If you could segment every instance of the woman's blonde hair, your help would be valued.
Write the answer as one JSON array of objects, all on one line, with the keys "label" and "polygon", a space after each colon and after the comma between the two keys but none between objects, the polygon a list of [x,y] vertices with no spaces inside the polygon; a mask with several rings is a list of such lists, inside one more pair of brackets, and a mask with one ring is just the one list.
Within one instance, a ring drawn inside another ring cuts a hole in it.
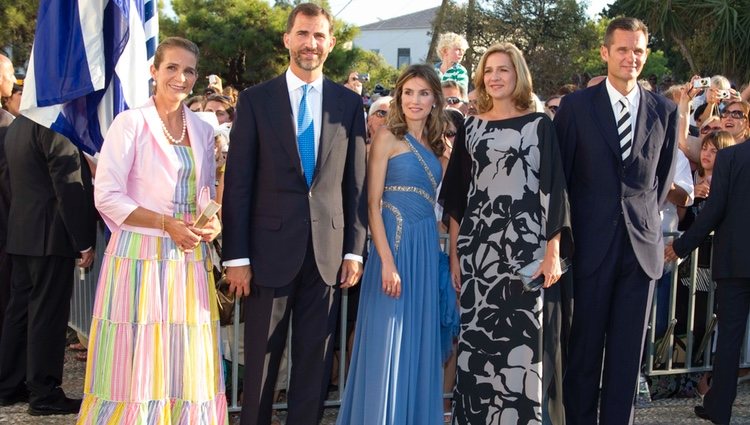
[{"label": "woman's blonde hair", "polygon": [[409,131],[402,105],[403,93],[403,88],[406,82],[414,78],[421,78],[426,82],[434,96],[434,104],[427,118],[423,136],[436,156],[442,155],[444,148],[442,135],[445,124],[444,103],[440,81],[433,67],[425,64],[414,64],[405,69],[399,77],[394,88],[394,98],[388,111],[387,122],[388,129],[399,139],[403,139]]},{"label": "woman's blonde hair", "polygon": [[464,51],[468,49],[468,43],[466,39],[462,36],[458,34],[451,32],[445,32],[447,33],[442,33],[439,37],[436,48],[439,56],[440,56],[442,60],[443,51],[447,49],[453,47],[461,47]]},{"label": "woman's blonde hair", "polygon": [[482,56],[476,71],[474,79],[475,90],[477,91],[477,109],[479,114],[492,110],[493,102],[486,89],[484,81],[484,71],[488,57],[499,52],[508,55],[514,68],[516,75],[515,87],[512,98],[516,108],[521,111],[527,111],[532,105],[533,101],[532,97],[533,87],[531,75],[522,53],[513,43],[499,43],[490,47]]}]

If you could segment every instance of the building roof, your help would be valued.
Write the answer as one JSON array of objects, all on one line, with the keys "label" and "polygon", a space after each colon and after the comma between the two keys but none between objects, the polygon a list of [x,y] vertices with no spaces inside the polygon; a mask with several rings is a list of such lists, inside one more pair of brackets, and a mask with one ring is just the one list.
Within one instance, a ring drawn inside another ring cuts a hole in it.
[{"label": "building roof", "polygon": [[436,7],[392,18],[361,26],[359,30],[383,30],[408,29],[431,28],[434,20],[440,7]]}]

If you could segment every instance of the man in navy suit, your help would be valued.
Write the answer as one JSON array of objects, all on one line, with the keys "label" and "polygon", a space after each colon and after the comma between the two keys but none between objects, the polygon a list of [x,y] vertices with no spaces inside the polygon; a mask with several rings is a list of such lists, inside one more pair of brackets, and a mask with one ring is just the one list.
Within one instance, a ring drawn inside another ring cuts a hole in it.
[{"label": "man in navy suit", "polygon": [[711,267],[713,279],[717,282],[716,296],[718,307],[718,336],[713,373],[713,384],[703,400],[703,405],[694,407],[696,415],[719,424],[726,424],[730,422],[732,406],[737,394],[737,380],[742,342],[746,331],[748,314],[750,307],[750,251],[747,244],[750,233],[748,222],[750,215],[750,201],[747,195],[750,184],[750,141],[718,151],[711,182],[710,194],[692,226],[680,237],[665,249],[666,260],[673,261],[679,256],[684,258],[699,245],[711,231],[715,231]]},{"label": "man in navy suit", "polygon": [[232,288],[245,297],[245,361],[242,425],[268,425],[271,420],[272,396],[290,321],[292,329],[290,385],[288,395],[288,425],[315,424],[320,420],[328,386],[341,287],[350,287],[359,280],[366,238],[365,153],[365,130],[362,100],[357,94],[323,76],[323,63],[335,44],[332,16],[318,5],[303,3],[294,8],[288,19],[284,43],[290,54],[289,70],[278,77],[243,91],[239,97],[225,173],[223,251],[227,278]]},{"label": "man in navy suit", "polygon": [[646,323],[655,280],[661,276],[663,265],[663,247],[659,211],[666,198],[672,179],[676,134],[677,112],[674,104],[639,87],[637,79],[647,58],[647,27],[635,18],[616,18],[608,27],[600,53],[608,68],[607,79],[602,83],[564,97],[554,122],[557,130],[568,188],[576,252],[573,259],[573,288],[574,304],[564,385],[564,394],[567,422],[576,425],[597,424],[597,407],[600,422],[611,425],[633,423],[633,408]]}]

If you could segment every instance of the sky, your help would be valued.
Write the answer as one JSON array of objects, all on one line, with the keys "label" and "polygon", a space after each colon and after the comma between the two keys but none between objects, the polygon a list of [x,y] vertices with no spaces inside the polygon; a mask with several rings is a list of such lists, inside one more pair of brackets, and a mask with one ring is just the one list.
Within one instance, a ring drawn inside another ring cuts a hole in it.
[{"label": "sky", "polygon": [[[339,18],[347,22],[358,25],[362,25],[407,14],[418,11],[440,6],[441,0],[329,0],[332,11]],[[588,0],[589,4],[587,11],[588,16],[593,17],[599,13],[608,4],[613,2],[613,0]]]}]

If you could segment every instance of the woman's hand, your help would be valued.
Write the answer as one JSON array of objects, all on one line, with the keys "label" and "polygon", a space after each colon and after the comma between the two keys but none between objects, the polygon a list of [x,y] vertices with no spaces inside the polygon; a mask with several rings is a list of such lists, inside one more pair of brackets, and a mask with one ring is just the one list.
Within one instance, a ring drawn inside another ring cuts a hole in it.
[{"label": "woman's hand", "polygon": [[542,274],[544,275],[544,279],[543,288],[549,288],[558,281],[562,274],[559,250],[560,239],[561,235],[559,233],[549,240],[548,240],[544,258],[539,268],[531,278],[534,279]]},{"label": "woman's hand", "polygon": [[551,252],[548,250],[539,268],[532,277],[532,279],[537,278],[540,274],[544,274],[544,279],[543,288],[548,288],[555,284],[561,277],[562,273],[559,255],[555,252]]},{"label": "woman's hand", "polygon": [[401,280],[397,270],[393,262],[385,262],[382,266],[382,288],[387,295],[397,299],[401,293]]},{"label": "woman's hand", "polygon": [[172,217],[164,216],[164,229],[175,243],[178,248],[184,252],[191,252],[201,242],[201,235],[197,234],[190,225],[184,221]]},{"label": "woman's hand", "polygon": [[221,232],[221,223],[216,215],[211,218],[206,226],[202,228],[193,227],[191,223],[190,229],[196,234],[204,241],[209,242],[213,241]]},{"label": "woman's hand", "polygon": [[457,254],[450,254],[449,257],[449,263],[452,286],[458,293],[461,289],[461,272],[459,259]]},{"label": "woman's hand", "polygon": [[719,89],[715,88],[708,88],[710,89],[706,89],[706,100],[708,104],[718,105],[722,100],[718,96]]}]

